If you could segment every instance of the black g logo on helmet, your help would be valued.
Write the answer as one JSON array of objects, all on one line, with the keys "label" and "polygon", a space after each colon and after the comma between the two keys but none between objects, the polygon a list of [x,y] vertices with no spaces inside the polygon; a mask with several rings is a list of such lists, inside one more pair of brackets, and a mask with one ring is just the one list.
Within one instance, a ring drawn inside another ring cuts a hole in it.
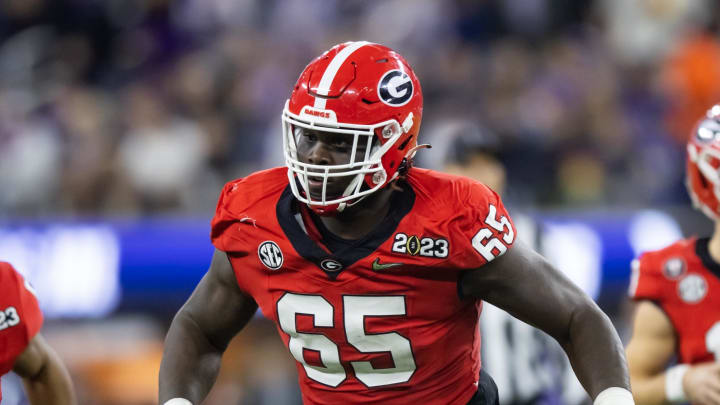
[{"label": "black g logo on helmet", "polygon": [[411,78],[404,72],[400,70],[390,70],[383,75],[378,84],[378,95],[381,101],[386,104],[397,107],[404,105],[410,100],[413,94],[413,84]]}]

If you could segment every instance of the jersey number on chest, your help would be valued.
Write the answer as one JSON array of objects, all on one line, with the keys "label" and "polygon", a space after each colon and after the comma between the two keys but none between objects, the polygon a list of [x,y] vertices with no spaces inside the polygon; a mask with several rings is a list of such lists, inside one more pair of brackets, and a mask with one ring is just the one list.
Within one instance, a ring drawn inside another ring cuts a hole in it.
[{"label": "jersey number on chest", "polygon": [[[365,328],[365,317],[406,316],[405,296],[343,296],[343,315],[343,327],[349,344],[362,353],[391,353],[395,368],[375,369],[369,361],[350,361],[356,378],[368,387],[375,387],[408,382],[417,368],[412,352],[410,340],[396,332],[367,334]],[[277,310],[280,327],[289,337],[289,350],[296,360],[303,365],[308,377],[317,382],[336,388],[347,378],[347,373],[341,363],[339,346],[323,334],[297,332],[296,315],[301,314],[313,316],[315,328],[334,328],[334,307],[323,296],[286,293],[277,303]],[[303,349],[319,352],[323,366],[310,365],[304,360]]]}]

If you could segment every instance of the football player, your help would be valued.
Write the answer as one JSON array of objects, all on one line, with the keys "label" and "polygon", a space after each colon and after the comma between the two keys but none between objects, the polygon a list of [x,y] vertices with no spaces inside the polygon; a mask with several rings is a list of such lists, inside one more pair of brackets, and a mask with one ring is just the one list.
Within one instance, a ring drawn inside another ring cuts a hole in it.
[{"label": "football player", "polygon": [[404,58],[387,47],[367,42],[349,42],[335,46],[310,63],[301,74],[282,113],[286,167],[270,169],[228,183],[221,192],[210,234],[216,249],[209,270],[174,319],[167,335],[159,379],[161,404],[199,404],[210,390],[219,368],[221,356],[231,338],[245,326],[259,306],[264,316],[276,322],[279,334],[296,362],[304,404],[497,404],[497,391],[491,377],[481,369],[478,319],[483,299],[546,331],[563,345],[587,391],[598,405],[625,405],[633,403],[622,345],[610,321],[588,297],[535,252],[516,241],[516,230],[498,195],[482,184],[466,178],[412,167],[422,115],[422,93],[418,79]]},{"label": "football player", "polygon": [[[715,228],[711,237],[686,239],[658,251],[644,253],[632,263],[633,274],[630,289],[631,298],[637,302],[633,322],[633,335],[626,349],[633,386],[633,392],[638,404],[690,403],[704,405],[720,405],[720,222],[716,222],[720,216],[720,104],[712,107],[695,127],[687,144],[687,186],[694,206],[715,222]],[[674,358],[678,364],[667,367]]]},{"label": "football player", "polygon": [[[39,333],[42,323],[42,317],[37,300],[32,289],[8,262],[0,262],[0,376],[12,370],[22,378],[28,399],[32,405],[70,405],[76,403],[72,383],[68,373],[59,357],[45,341]],[[3,397],[0,391],[0,403]]]}]

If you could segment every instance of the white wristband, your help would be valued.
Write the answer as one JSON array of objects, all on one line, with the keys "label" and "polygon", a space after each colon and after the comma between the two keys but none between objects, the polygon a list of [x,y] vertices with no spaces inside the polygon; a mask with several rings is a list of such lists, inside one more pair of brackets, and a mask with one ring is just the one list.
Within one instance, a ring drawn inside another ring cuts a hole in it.
[{"label": "white wristband", "polygon": [[683,385],[683,380],[685,373],[689,370],[689,365],[685,364],[678,364],[668,369],[665,374],[665,392],[667,401],[675,403],[687,402],[687,397]]},{"label": "white wristband", "polygon": [[193,405],[189,400],[182,398],[174,398],[165,402],[163,405]]},{"label": "white wristband", "polygon": [[633,397],[631,392],[624,388],[618,387],[611,387],[602,391],[594,400],[593,405],[634,405]]}]

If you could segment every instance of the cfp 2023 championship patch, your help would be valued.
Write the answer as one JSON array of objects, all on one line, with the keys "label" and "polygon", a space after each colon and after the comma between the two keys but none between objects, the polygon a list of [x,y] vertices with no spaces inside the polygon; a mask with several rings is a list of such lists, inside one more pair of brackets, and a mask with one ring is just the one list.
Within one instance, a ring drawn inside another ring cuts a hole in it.
[{"label": "cfp 2023 championship patch", "polygon": [[414,235],[408,235],[404,233],[396,233],[392,247],[392,251],[396,253],[407,254],[414,256],[419,255],[425,257],[444,258],[448,257],[449,251],[449,242],[444,238],[419,237]]}]

